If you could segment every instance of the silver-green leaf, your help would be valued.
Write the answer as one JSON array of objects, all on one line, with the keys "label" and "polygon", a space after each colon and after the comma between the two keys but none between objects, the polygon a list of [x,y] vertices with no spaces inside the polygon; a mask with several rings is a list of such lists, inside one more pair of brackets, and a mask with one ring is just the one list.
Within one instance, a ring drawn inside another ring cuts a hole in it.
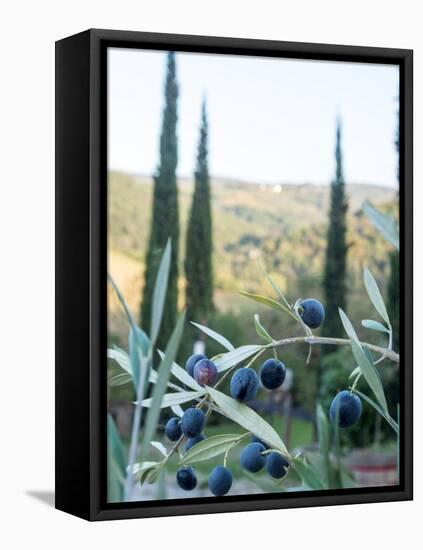
[{"label": "silver-green leaf", "polygon": [[157,441],[151,441],[150,444],[155,448],[165,457],[167,456],[167,452],[165,447],[161,442]]},{"label": "silver-green leaf", "polygon": [[208,438],[194,445],[180,460],[179,464],[189,464],[206,460],[227,452],[234,444],[244,437],[245,434],[242,435],[238,434],[220,434]]},{"label": "silver-green leaf", "polygon": [[200,324],[195,322],[191,322],[192,326],[193,325],[199,329],[211,338],[218,342],[219,343],[228,350],[230,351],[236,348],[234,348],[234,347],[229,340],[220,334],[206,326]]},{"label": "silver-green leaf", "polygon": [[319,444],[321,456],[322,456],[324,473],[325,473],[327,487],[331,485],[331,474],[330,451],[330,432],[328,420],[326,415],[322,407],[319,403],[316,410],[316,415],[318,434]]},{"label": "silver-green leaf", "polygon": [[354,340],[359,343],[360,342],[357,334],[351,322],[345,313],[341,308],[338,308],[339,314],[345,331],[351,340]]},{"label": "silver-green leaf", "polygon": [[166,347],[164,360],[163,358],[158,369],[158,378],[153,390],[152,397],[152,403],[147,416],[142,438],[140,454],[143,458],[147,451],[150,442],[156,430],[161,408],[162,401],[169,379],[171,367],[178,351],[180,342],[183,332],[185,320],[185,311],[179,317],[175,328]]},{"label": "silver-green leaf", "polygon": [[240,347],[221,355],[215,362],[218,372],[224,371],[238,364],[247,359],[264,347],[260,345],[245,345]]},{"label": "silver-green leaf", "polygon": [[108,437],[109,451],[114,461],[119,469],[120,474],[124,477],[125,476],[126,462],[124,449],[113,418],[109,413],[107,416],[107,431]]},{"label": "silver-green leaf", "polygon": [[261,323],[260,319],[258,314],[255,314],[254,317],[256,331],[259,337],[260,336],[265,342],[269,343],[273,342],[273,339]]},{"label": "silver-green leaf", "polygon": [[364,319],[363,321],[362,319],[362,326],[371,330],[377,331],[382,333],[386,333],[389,334],[389,331],[385,326],[378,322],[373,320],[368,319]]},{"label": "silver-green leaf", "polygon": [[371,205],[370,203],[366,202],[363,205],[363,210],[369,219],[378,230],[384,237],[387,240],[398,250],[400,249],[399,238],[399,232],[398,225],[393,217],[387,215],[382,213]]},{"label": "silver-green leaf", "polygon": [[372,361],[366,353],[358,339],[357,335],[350,321],[342,309],[339,309],[339,313],[345,330],[349,336],[352,350],[355,359],[365,379],[372,390],[377,400],[384,411],[387,412],[388,409],[386,399],[381,381],[378,373]]},{"label": "silver-green leaf", "polygon": [[151,344],[153,347],[157,339],[163,315],[163,311],[167,288],[169,275],[171,256],[171,243],[169,239],[164,250],[158,271],[153,292],[152,304],[151,325],[150,335],[151,339]]},{"label": "silver-green leaf", "polygon": [[152,483],[151,480],[155,478],[156,474],[158,475],[161,467],[161,462],[146,461],[141,463],[135,464],[132,470],[133,475],[139,480],[141,484],[145,481]]},{"label": "silver-green leaf", "polygon": [[364,270],[364,281],[367,292],[370,299],[378,313],[379,313],[388,326],[390,326],[389,318],[385,304],[377,284],[373,276],[369,270],[366,267]]},{"label": "silver-green leaf", "polygon": [[268,423],[259,415],[248,406],[237,401],[217,390],[207,386],[207,391],[215,403],[224,415],[246,429],[264,441],[271,447],[280,451],[285,455],[289,457],[289,453],[284,443],[272,426]]},{"label": "silver-green leaf", "polygon": [[171,408],[172,411],[176,416],[181,417],[183,416],[184,412],[180,405],[172,405]]},{"label": "silver-green leaf", "polygon": [[258,303],[260,303],[278,311],[280,311],[293,315],[289,308],[284,305],[271,298],[256,294],[243,291],[240,291],[240,294]]},{"label": "silver-green leaf", "polygon": [[293,465],[302,480],[302,483],[311,489],[318,490],[325,489],[325,486],[321,479],[321,477],[319,474],[310,464],[306,463],[304,459],[299,457],[292,460]]},{"label": "silver-green leaf", "polygon": [[132,371],[128,354],[123,350],[119,348],[115,347],[116,348],[111,348],[107,350],[107,357],[117,362],[118,365],[129,374],[132,376]]},{"label": "silver-green leaf", "polygon": [[266,278],[274,290],[275,292],[283,302],[284,302],[288,309],[292,309],[288,301],[278,286],[274,281],[270,274],[265,270],[264,266],[263,266],[260,261],[260,265],[263,272]]},{"label": "silver-green leaf", "polygon": [[399,434],[399,427],[397,422],[386,412],[376,403],[369,397],[360,391],[355,388],[352,391],[367,402],[371,406],[383,417],[397,434]]},{"label": "silver-green leaf", "polygon": [[[205,391],[200,392],[192,391],[182,391],[180,392],[176,392],[165,394],[163,395],[160,408],[165,408],[184,403],[189,402],[202,396],[205,395]],[[142,406],[147,408],[151,407],[153,402],[153,398],[147,398],[142,401]]]},{"label": "silver-green leaf", "polygon": [[108,379],[108,386],[111,387],[117,387],[125,385],[129,383],[132,383],[133,379],[131,375],[125,372],[124,373],[120,373],[113,376]]},{"label": "silver-green leaf", "polygon": [[[137,326],[133,324],[130,329],[129,334],[129,354],[131,369],[135,387],[139,388],[140,375],[144,381],[146,378],[146,374],[145,370],[149,363],[142,358],[147,357],[149,344],[145,339],[145,333]],[[144,387],[143,392],[147,389]]]}]

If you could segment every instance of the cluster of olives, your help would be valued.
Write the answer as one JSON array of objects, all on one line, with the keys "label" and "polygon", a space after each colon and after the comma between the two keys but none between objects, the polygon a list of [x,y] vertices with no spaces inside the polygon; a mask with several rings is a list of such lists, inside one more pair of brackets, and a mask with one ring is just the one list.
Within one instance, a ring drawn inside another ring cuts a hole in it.
[{"label": "cluster of olives", "polygon": [[[261,384],[265,388],[271,390],[277,389],[283,384],[286,374],[285,364],[276,359],[269,359],[262,364],[258,376],[252,368],[240,368],[235,371],[230,382],[230,393],[233,398],[242,402],[254,399]],[[187,439],[185,446],[185,451],[206,438],[203,432],[207,417],[201,409],[191,407],[184,412],[181,418],[173,417],[166,423],[165,432],[169,440],[176,442],[183,436]],[[241,464],[247,471],[257,472],[266,465],[269,475],[275,478],[281,478],[286,474],[287,462],[278,452],[265,453],[269,446],[254,437],[252,442],[242,451],[240,459]],[[186,370],[201,385],[213,385],[217,378],[217,369],[215,364],[205,356],[201,354],[197,354],[190,357],[186,363]],[[208,484],[211,493],[217,496],[223,496],[229,491],[232,485],[232,472],[223,465],[218,465],[212,471],[209,477]],[[194,468],[190,466],[185,466],[178,469],[176,479],[179,486],[185,490],[193,490],[197,484],[197,480]]]},{"label": "cluster of olives", "polygon": [[[232,398],[241,402],[249,402],[255,398],[260,386],[272,391],[282,386],[286,376],[286,369],[284,364],[276,358],[270,358],[261,365],[258,375],[251,367],[242,367],[237,369],[232,376],[229,388]],[[277,480],[286,476],[289,464],[285,457],[277,451],[269,450],[269,446],[253,435],[252,440],[240,453],[240,464],[247,471],[257,473],[265,467],[269,475]],[[170,441],[177,442],[183,435],[186,439],[185,451],[207,438],[203,433],[207,417],[201,409],[192,407],[184,412],[181,418],[173,417],[166,423],[165,432]],[[338,421],[340,428],[347,428],[353,425],[361,415],[362,405],[358,396],[348,391],[342,391],[335,396],[330,407],[329,415],[332,422]],[[213,386],[217,380],[218,372],[215,363],[202,354],[195,354],[188,358],[185,369],[202,386]],[[310,298],[299,302],[298,312],[304,324],[313,329],[317,328],[322,324],[325,314],[324,307],[318,300]],[[208,487],[213,495],[220,496],[226,495],[232,485],[232,473],[225,465],[218,465],[211,472],[208,481]],[[185,466],[178,469],[176,479],[179,487],[188,491],[196,488],[197,480],[194,468],[190,466]]]},{"label": "cluster of olives", "polygon": [[[265,467],[269,475],[276,479],[281,479],[287,474],[289,463],[279,452],[273,451],[266,453],[268,446],[253,435],[252,442],[247,445],[242,451],[240,455],[240,464],[246,470],[252,473],[257,473]],[[218,465],[212,471],[209,477],[208,484],[209,490],[216,496],[224,496],[230,489],[232,485],[232,473],[228,468],[222,465]],[[190,485],[195,481],[193,488],[196,484],[195,474],[192,467],[186,467],[178,470],[177,477],[177,482],[181,488],[187,488],[186,484],[180,482],[181,474],[185,477],[187,471],[189,471]]]},{"label": "cluster of olives", "polygon": [[[233,480],[231,471],[223,465],[217,465],[212,471],[208,480],[208,486],[213,495],[218,496],[224,496],[230,489],[232,485],[232,480]],[[190,466],[186,466],[178,469],[176,478],[179,487],[185,490],[193,490],[197,484],[197,478],[194,469]]]},{"label": "cluster of olives", "polygon": [[245,447],[241,453],[240,458],[240,462],[243,468],[252,473],[256,473],[265,467],[270,476],[276,479],[281,479],[286,475],[289,464],[285,457],[278,452],[274,451],[267,453],[265,452],[269,449],[268,445],[255,436],[252,436],[252,442]]},{"label": "cluster of olives", "polygon": [[230,393],[233,398],[242,402],[254,399],[260,387],[260,382],[263,387],[270,390],[274,390],[280,387],[284,382],[286,375],[286,369],[284,364],[277,359],[270,358],[263,363],[259,371],[259,376],[251,367],[243,367],[236,370],[233,375],[230,382]]},{"label": "cluster of olives", "polygon": [[[185,452],[195,445],[206,438],[202,433],[206,422],[206,417],[203,411],[197,408],[188,408],[184,413],[181,419],[174,417],[167,422],[165,430],[167,437],[172,441],[178,441],[183,434],[187,439],[185,448]],[[232,485],[232,475],[229,469],[221,465],[213,469],[209,477],[208,483],[210,491],[217,496],[223,496],[229,491]],[[197,478],[194,469],[190,466],[185,466],[178,469],[176,479],[179,487],[187,491],[192,490],[197,486]]]},{"label": "cluster of olives", "polygon": [[[266,444],[255,436],[252,436],[252,441],[242,450],[240,457],[240,465],[249,472],[256,473],[266,466],[268,474],[273,478],[280,479],[286,475],[289,464],[285,458],[277,451],[266,452],[269,448]],[[181,419],[174,417],[167,422],[165,430],[167,437],[172,441],[177,441],[183,434],[187,439],[185,451],[207,438],[202,433],[205,426],[206,418],[204,412],[197,408],[189,408],[184,413]],[[222,465],[218,465],[212,471],[208,480],[208,488],[214,496],[223,496],[229,491],[232,485],[232,473],[228,468]],[[178,469],[176,477],[179,487],[188,491],[193,490],[197,485],[197,479],[194,468],[190,466],[185,466]]]}]

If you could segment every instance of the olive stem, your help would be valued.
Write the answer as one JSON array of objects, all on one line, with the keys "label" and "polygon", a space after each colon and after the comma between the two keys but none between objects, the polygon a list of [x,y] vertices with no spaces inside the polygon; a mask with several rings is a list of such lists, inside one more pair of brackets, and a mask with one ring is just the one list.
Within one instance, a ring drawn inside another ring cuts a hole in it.
[{"label": "olive stem", "polygon": [[351,388],[350,393],[353,393],[355,389],[357,386],[358,382],[361,377],[362,374],[361,371],[360,372],[355,379]]},{"label": "olive stem", "polygon": [[[348,339],[312,336],[305,336],[293,337],[276,341],[264,346],[264,349],[270,349],[298,343],[304,343],[312,345],[318,344],[329,345],[350,345],[350,340]],[[384,348],[371,344],[366,344],[369,349],[381,354],[395,363],[399,363],[400,358],[398,354],[392,350]]]}]

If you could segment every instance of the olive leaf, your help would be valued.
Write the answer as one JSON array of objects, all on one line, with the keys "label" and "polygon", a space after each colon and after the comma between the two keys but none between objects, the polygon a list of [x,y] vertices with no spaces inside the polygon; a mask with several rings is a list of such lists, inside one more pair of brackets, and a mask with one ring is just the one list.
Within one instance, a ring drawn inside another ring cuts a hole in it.
[{"label": "olive leaf", "polygon": [[320,451],[323,459],[323,467],[325,474],[326,480],[326,484],[331,487],[331,474],[330,451],[330,430],[328,420],[326,415],[323,410],[321,404],[319,403],[316,410],[316,415],[318,435]]},{"label": "olive leaf", "polygon": [[238,364],[247,359],[264,347],[260,345],[245,345],[240,347],[221,355],[215,362],[218,372],[224,371]]},{"label": "olive leaf", "polygon": [[345,476],[342,475],[341,452],[340,437],[339,416],[340,412],[340,408],[338,406],[335,413],[334,430],[334,442],[333,442],[335,458],[336,463],[336,467],[334,475],[334,481],[337,486],[333,488],[342,488],[345,483]]},{"label": "olive leaf", "polygon": [[388,410],[386,399],[381,381],[377,370],[368,354],[364,350],[352,325],[349,319],[342,309],[339,308],[339,312],[342,323],[346,332],[349,337],[353,354],[362,374],[373,392],[377,400],[384,411],[387,412]]},{"label": "olive leaf", "polygon": [[206,460],[227,452],[232,447],[246,435],[244,434],[220,434],[208,438],[196,444],[180,459],[179,464],[189,464]]},{"label": "olive leaf", "polygon": [[319,473],[316,469],[306,462],[303,458],[298,457],[291,460],[295,469],[299,475],[301,479],[303,484],[313,490],[318,490],[325,489],[325,486],[322,481]]},{"label": "olive leaf", "polygon": [[138,463],[134,464],[132,468],[132,474],[141,484],[145,481],[147,476],[151,473],[160,470],[161,464],[160,462],[150,461],[144,461],[146,462]]},{"label": "olive leaf", "polygon": [[371,205],[369,202],[365,202],[362,208],[366,215],[372,223],[384,237],[387,240],[398,250],[400,249],[399,238],[399,232],[398,225],[393,217],[387,215],[382,213]]},{"label": "olive leaf", "polygon": [[183,416],[184,412],[180,405],[172,405],[171,408],[172,411],[176,416],[181,417]]},{"label": "olive leaf", "polygon": [[386,412],[376,403],[373,400],[363,393],[355,388],[353,390],[351,387],[351,390],[364,400],[371,406],[384,418],[397,434],[399,434],[399,426],[397,422]]},{"label": "olive leaf", "polygon": [[150,333],[151,341],[151,345],[153,348],[157,339],[162,319],[167,287],[169,275],[171,256],[171,243],[169,239],[164,250],[158,270],[152,297],[152,308]]},{"label": "olive leaf", "polygon": [[257,334],[265,341],[269,343],[273,342],[273,339],[263,326],[260,321],[259,315],[255,313],[254,318],[255,326]]},{"label": "olive leaf", "polygon": [[256,302],[260,303],[278,311],[282,311],[291,315],[292,317],[292,312],[285,306],[273,299],[260,295],[243,291],[238,292],[244,296]]},{"label": "olive leaf", "polygon": [[[142,330],[134,324],[130,327],[129,336],[129,356],[132,374],[135,388],[139,387],[140,375],[145,381],[146,377],[146,370],[148,367],[148,361],[143,360],[148,354],[148,347],[146,350],[146,342],[144,338],[144,334]],[[143,391],[143,395],[146,389],[144,386]]]},{"label": "olive leaf", "polygon": [[107,351],[107,357],[113,360],[125,371],[132,376],[132,371],[128,354],[123,350],[117,347],[113,348],[109,348]]},{"label": "olive leaf", "polygon": [[109,453],[111,458],[117,466],[119,470],[120,475],[124,478],[125,477],[126,461],[124,449],[113,418],[109,413],[107,416],[107,429],[109,449]]},{"label": "olive leaf", "polygon": [[375,279],[369,270],[365,267],[363,276],[364,278],[364,283],[369,297],[373,305],[377,311],[389,327],[390,325],[389,318],[385,304]]},{"label": "olive leaf", "polygon": [[[149,376],[149,381],[154,384],[157,383],[158,379],[158,372],[150,367]],[[184,388],[183,388],[172,382],[168,381],[167,386],[168,387],[175,390],[176,391],[184,391]]]},{"label": "olive leaf", "polygon": [[282,452],[285,456],[289,457],[289,453],[284,443],[272,426],[259,415],[249,407],[237,401],[217,390],[210,387],[206,387],[207,391],[215,403],[223,414],[250,432],[255,434],[260,439],[267,443],[271,447]]},{"label": "olive leaf", "polygon": [[363,321],[362,319],[362,326],[371,330],[389,334],[389,331],[385,326],[378,322],[373,320],[368,319],[364,319]]},{"label": "olive leaf", "polygon": [[[163,395],[161,403],[160,408],[164,408],[192,401],[193,400],[204,395],[205,391],[200,392],[192,391],[182,391],[180,392],[176,392],[165,394]],[[153,402],[153,398],[146,398],[141,403],[143,407],[150,408]]]},{"label": "olive leaf", "polygon": [[229,340],[220,334],[206,326],[200,324],[192,321],[190,323],[199,329],[211,338],[218,342],[219,343],[228,350],[230,351],[235,349],[234,347]]},{"label": "olive leaf", "polygon": [[149,443],[155,433],[160,414],[162,399],[167,386],[172,364],[178,351],[183,332],[185,320],[185,312],[182,312],[179,317],[166,348],[164,357],[158,369],[158,379],[154,387],[152,394],[152,403],[147,415],[146,422],[144,427],[140,453],[141,457],[144,457],[147,451]]},{"label": "olive leaf", "polygon": [[155,448],[165,457],[167,456],[167,452],[165,447],[161,442],[157,441],[150,441],[150,444]]},{"label": "olive leaf", "polygon": [[288,309],[292,309],[288,301],[278,286],[274,281],[270,274],[266,271],[262,263],[260,261],[260,266],[263,272],[263,273],[275,292],[283,302],[284,302]]},{"label": "olive leaf", "polygon": [[140,480],[142,484],[144,479],[147,483],[152,484],[156,482],[158,478],[161,471],[161,466],[157,466],[157,467],[152,468],[146,472],[145,477],[143,475],[143,480]]},{"label": "olive leaf", "polygon": [[133,379],[132,376],[125,372],[126,373],[120,373],[113,376],[108,379],[108,385],[111,387],[117,387],[131,383]]}]

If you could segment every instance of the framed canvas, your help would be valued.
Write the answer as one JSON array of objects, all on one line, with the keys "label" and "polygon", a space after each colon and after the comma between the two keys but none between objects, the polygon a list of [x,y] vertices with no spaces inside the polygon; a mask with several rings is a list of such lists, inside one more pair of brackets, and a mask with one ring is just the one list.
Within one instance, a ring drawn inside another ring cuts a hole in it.
[{"label": "framed canvas", "polygon": [[99,30],[89,30],[56,42],[56,508],[89,520],[98,520],[407,500],[412,498],[412,56],[410,50]]}]

